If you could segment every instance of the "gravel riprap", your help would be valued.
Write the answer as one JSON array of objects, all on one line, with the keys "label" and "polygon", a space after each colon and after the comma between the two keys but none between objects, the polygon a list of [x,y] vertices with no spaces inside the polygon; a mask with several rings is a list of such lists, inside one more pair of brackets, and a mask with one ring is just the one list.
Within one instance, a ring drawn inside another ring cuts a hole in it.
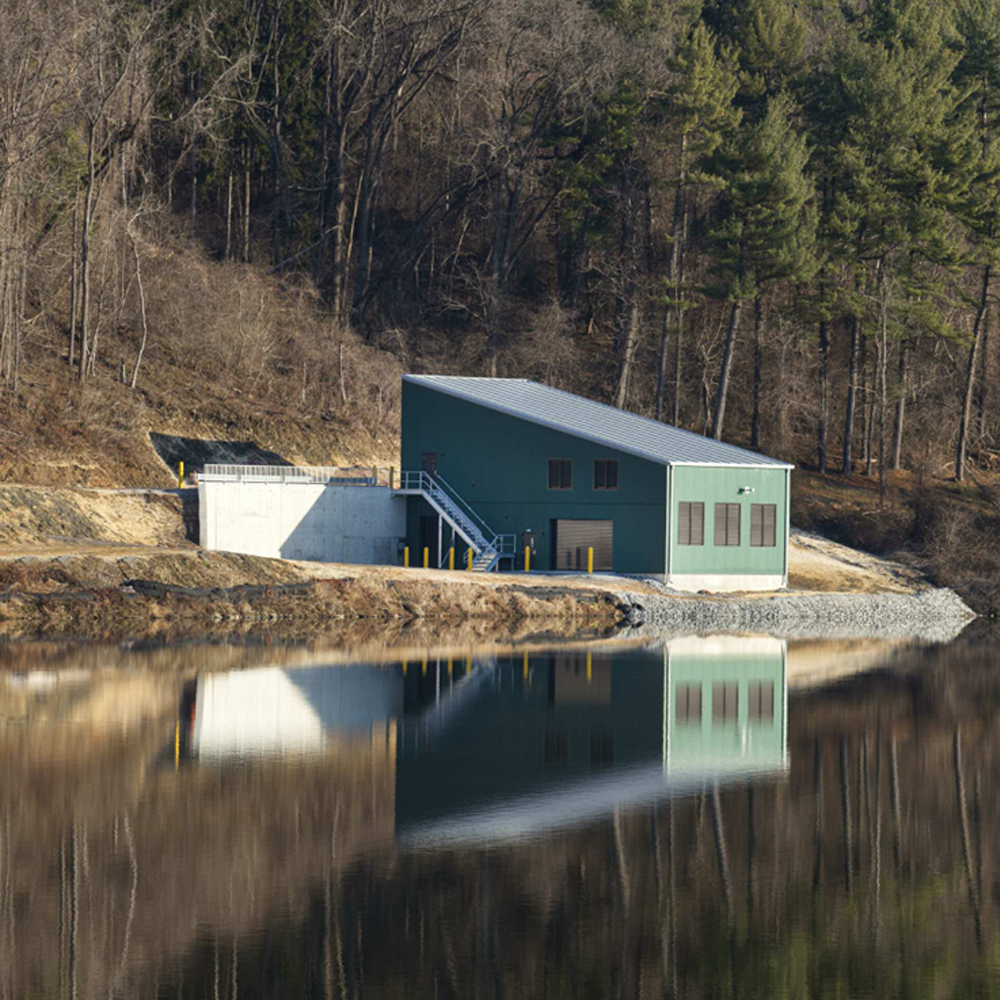
[{"label": "gravel riprap", "polygon": [[675,595],[665,589],[663,595],[620,592],[616,594],[628,618],[627,635],[698,634],[720,632],[764,633],[787,638],[908,638],[925,642],[946,642],[957,636],[976,615],[951,589],[930,589],[910,594],[784,594],[766,597],[700,597]]}]

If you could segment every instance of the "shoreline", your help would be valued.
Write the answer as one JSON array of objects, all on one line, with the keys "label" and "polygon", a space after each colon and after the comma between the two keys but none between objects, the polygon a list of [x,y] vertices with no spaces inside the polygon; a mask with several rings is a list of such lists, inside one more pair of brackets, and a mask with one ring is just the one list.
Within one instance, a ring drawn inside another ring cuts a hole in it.
[{"label": "shoreline", "polygon": [[[0,592],[0,636],[65,635],[107,640],[166,634],[216,636],[240,633],[280,637],[353,630],[399,632],[418,627],[440,633],[470,625],[483,635],[542,633],[568,639],[585,632],[600,636],[653,638],[705,633],[763,633],[785,638],[906,638],[924,642],[948,641],[960,634],[977,616],[954,591],[927,587],[915,590],[873,593],[782,591],[772,593],[697,595],[675,593],[640,579],[601,577],[556,577],[506,574],[487,577],[445,572],[342,565],[336,577],[296,572],[303,564],[255,567],[246,557],[200,559],[199,586],[185,586],[176,580],[188,576],[174,559],[166,559],[162,573],[123,578],[115,586],[106,566],[95,572],[92,557],[75,566],[75,557],[56,557],[61,580],[45,589],[7,587]],[[231,558],[241,560],[237,571],[259,582],[224,585],[234,570]],[[148,571],[157,560],[145,559],[141,568]]]}]

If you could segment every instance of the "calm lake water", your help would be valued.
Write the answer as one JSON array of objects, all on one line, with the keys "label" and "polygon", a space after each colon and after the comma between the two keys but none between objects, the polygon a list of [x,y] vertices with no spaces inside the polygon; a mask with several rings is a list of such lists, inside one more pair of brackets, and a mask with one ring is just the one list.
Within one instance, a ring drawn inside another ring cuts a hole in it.
[{"label": "calm lake water", "polygon": [[348,665],[306,650],[191,646],[146,651],[52,644],[0,646],[0,998],[364,998],[959,997],[1000,995],[1000,871],[994,851],[1000,802],[1000,648],[959,642],[933,649],[871,643],[791,643],[766,637],[707,637],[643,645],[581,645],[496,654],[456,649]]}]

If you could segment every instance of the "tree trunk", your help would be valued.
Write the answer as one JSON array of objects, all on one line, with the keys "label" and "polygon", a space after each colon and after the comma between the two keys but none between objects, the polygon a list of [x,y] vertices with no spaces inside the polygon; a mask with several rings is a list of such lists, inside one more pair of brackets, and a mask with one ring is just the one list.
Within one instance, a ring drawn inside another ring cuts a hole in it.
[{"label": "tree trunk", "polygon": [[880,299],[880,322],[879,339],[877,355],[878,367],[877,373],[878,385],[879,423],[878,460],[879,472],[879,496],[881,505],[885,502],[887,465],[886,458],[886,425],[888,401],[887,384],[888,352],[888,287],[882,266],[879,273]]},{"label": "tree trunk", "polygon": [[142,325],[142,335],[129,385],[132,390],[136,388],[138,376],[148,339],[148,329],[146,301],[141,271],[141,260],[134,237],[129,233],[134,258],[135,274],[140,304],[140,313]]},{"label": "tree trunk", "polygon": [[78,258],[79,244],[79,230],[80,196],[79,187],[75,193],[72,225],[71,282],[69,332],[69,353],[68,360],[71,370],[75,362],[77,320],[79,309],[79,262]]},{"label": "tree trunk", "polygon": [[824,318],[819,324],[819,412],[817,428],[817,463],[818,471],[822,474],[827,473],[827,430],[829,405],[828,400],[828,379],[829,339],[827,322]]},{"label": "tree trunk", "polygon": [[[673,421],[678,423],[678,402],[680,382],[679,374],[681,357],[680,352],[682,310],[680,306],[682,263],[686,231],[685,187],[685,157],[688,138],[686,134],[681,137],[679,172],[674,204],[674,214],[671,237],[672,242],[668,281],[674,301],[677,332],[677,365]],[[668,349],[668,324],[669,306],[664,306],[659,362],[655,418],[662,421],[664,408]]]},{"label": "tree trunk", "polygon": [[327,152],[325,198],[326,204],[321,218],[327,233],[329,262],[331,270],[331,306],[335,323],[341,324],[345,317],[344,294],[347,264],[344,259],[346,211],[345,184],[345,164],[347,133],[343,112],[340,77],[341,61],[341,43],[339,37],[332,42],[328,59],[324,127],[326,131]]},{"label": "tree trunk", "polygon": [[617,304],[619,361],[617,381],[613,396],[613,403],[622,409],[625,405],[638,337],[639,309],[638,211],[636,202],[639,190],[639,180],[634,162],[629,161],[621,170],[619,180],[618,204],[620,220],[620,270],[618,276],[618,300]]},{"label": "tree trunk", "polygon": [[371,132],[375,125],[369,124],[370,133],[367,139],[363,170],[359,180],[355,203],[356,220],[352,227],[354,234],[353,242],[356,243],[356,263],[352,303],[352,323],[357,324],[359,311],[368,287],[372,213],[375,194],[376,154],[376,137]]},{"label": "tree trunk", "polygon": [[907,395],[907,382],[908,346],[906,340],[900,342],[900,348],[898,368],[899,396],[896,406],[892,453],[892,468],[895,472],[901,469],[901,456]]},{"label": "tree trunk", "polygon": [[751,450],[759,450],[760,444],[760,400],[762,384],[762,351],[760,337],[762,310],[761,298],[758,294],[754,300],[754,359],[753,382],[753,403],[751,437]]},{"label": "tree trunk", "polygon": [[742,299],[738,298],[733,302],[731,312],[716,398],[715,408],[712,429],[712,437],[717,440],[721,440],[723,431],[726,404],[737,333],[742,305]]},{"label": "tree trunk", "polygon": [[232,256],[232,231],[233,209],[233,198],[234,176],[231,166],[228,172],[226,214],[225,260],[229,260]]},{"label": "tree trunk", "polygon": [[988,309],[984,316],[981,334],[981,375],[979,381],[980,392],[978,405],[977,428],[978,437],[983,440],[987,435],[987,421],[991,403],[991,392],[990,335],[989,327],[991,315]]},{"label": "tree trunk", "polygon": [[851,339],[848,372],[848,381],[843,439],[842,475],[850,475],[853,469],[853,458],[852,453],[853,435],[857,402],[857,389],[859,353],[861,335],[859,318],[855,315],[851,317]]},{"label": "tree trunk", "polygon": [[972,343],[970,347],[966,378],[966,383],[956,451],[955,477],[958,482],[962,482],[965,477],[969,430],[975,382],[975,375],[987,308],[991,271],[991,265],[985,265],[983,272],[980,301],[974,324]]},{"label": "tree trunk", "polygon": [[668,322],[669,310],[669,305],[664,304],[662,312],[661,325],[661,336],[658,357],[657,384],[655,410],[654,416],[656,420],[663,420],[664,401],[667,372],[668,344],[668,336],[669,326]]},{"label": "tree trunk", "polygon": [[242,259],[244,263],[249,263],[251,257],[250,240],[251,190],[250,151],[245,145],[244,150],[244,200],[242,246]]},{"label": "tree trunk", "polygon": [[640,313],[637,290],[633,284],[630,293],[627,308],[626,328],[624,334],[618,384],[615,397],[615,405],[620,408],[625,408],[628,390],[628,384],[632,369],[638,340],[639,317]]},{"label": "tree trunk", "polygon": [[864,416],[863,427],[863,460],[866,476],[871,477],[874,458],[873,446],[874,436],[875,410],[877,395],[873,385],[877,378],[877,373],[873,373],[871,384],[869,378],[869,354],[867,337],[862,335],[862,389]]},{"label": "tree trunk", "polygon": [[672,421],[676,427],[680,421],[680,404],[683,379],[683,345],[685,312],[681,298],[684,275],[685,256],[683,252],[683,244],[687,240],[688,217],[686,202],[684,208],[682,235],[682,250],[678,262],[677,282],[678,296],[675,306],[675,324],[676,328],[675,345],[675,359],[673,405]]},{"label": "tree trunk", "polygon": [[191,138],[190,159],[190,169],[191,173],[189,215],[190,223],[193,229],[196,222],[197,212],[198,182],[198,166],[197,135],[193,133]]},{"label": "tree trunk", "polygon": [[93,218],[96,180],[96,123],[91,122],[88,129],[87,178],[84,201],[81,240],[81,333],[79,377],[81,381],[86,377],[89,358],[90,308],[90,232]]},{"label": "tree trunk", "polygon": [[273,266],[278,268],[282,259],[282,239],[289,227],[289,215],[284,170],[284,163],[282,145],[283,110],[281,84],[280,55],[282,43],[281,4],[275,8],[273,72],[274,88],[272,107],[270,137],[271,153],[271,166],[275,204],[271,214],[272,223],[271,227]]}]

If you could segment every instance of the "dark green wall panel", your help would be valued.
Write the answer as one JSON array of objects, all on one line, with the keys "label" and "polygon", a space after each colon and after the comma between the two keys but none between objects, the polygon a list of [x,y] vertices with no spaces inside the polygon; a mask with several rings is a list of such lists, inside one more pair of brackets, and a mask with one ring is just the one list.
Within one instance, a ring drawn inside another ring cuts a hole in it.
[{"label": "dark green wall panel", "polygon": [[[419,386],[403,382],[402,469],[421,470],[424,452],[438,453],[438,474],[497,532],[519,535],[527,529],[537,532],[537,569],[550,569],[551,520],[565,518],[614,519],[614,570],[629,573],[663,573],[665,568],[666,470],[663,466]],[[567,492],[547,490],[548,458],[570,458],[573,462],[573,488]],[[600,457],[619,461],[619,488],[613,492],[593,490],[593,462]],[[416,564],[420,513],[433,513],[427,504],[416,498],[409,500],[408,533],[412,561]],[[451,533],[445,525],[446,547]]]}]

